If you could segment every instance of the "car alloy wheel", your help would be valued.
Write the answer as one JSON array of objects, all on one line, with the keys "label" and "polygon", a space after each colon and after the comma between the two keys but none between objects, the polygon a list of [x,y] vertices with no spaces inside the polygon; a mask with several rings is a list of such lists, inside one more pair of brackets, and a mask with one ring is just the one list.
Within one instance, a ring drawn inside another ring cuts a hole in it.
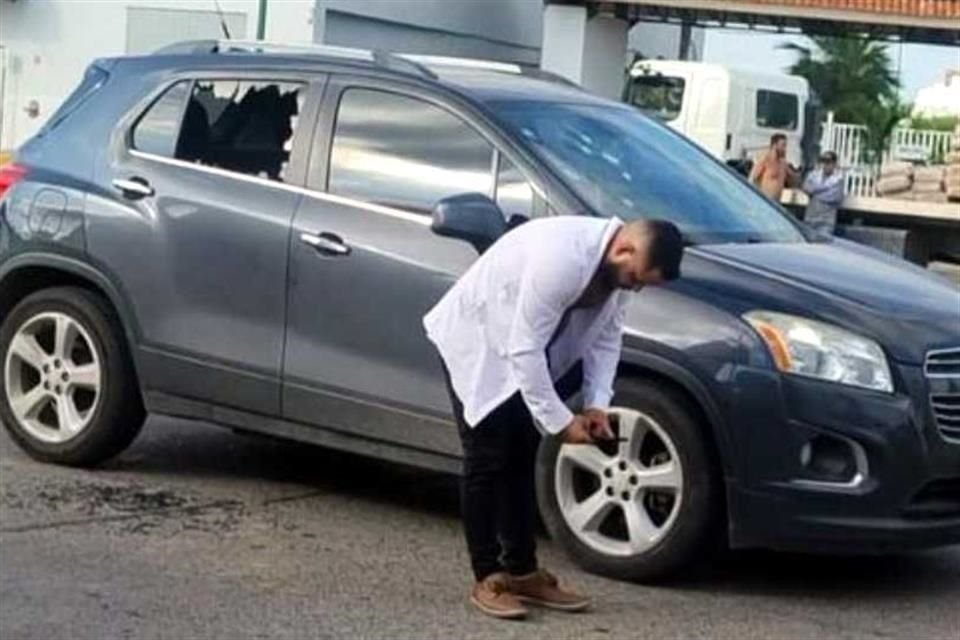
[{"label": "car alloy wheel", "polygon": [[4,386],[13,416],[25,432],[40,441],[57,444],[72,440],[89,426],[100,401],[103,376],[100,357],[89,332],[78,320],[63,312],[43,312],[30,317],[17,329],[5,355],[4,372]]},{"label": "car alloy wheel", "polygon": [[584,544],[597,552],[611,556],[633,556],[651,549],[671,530],[680,509],[683,492],[683,470],[675,445],[665,430],[651,417],[633,409],[617,408],[611,410],[612,422],[619,425],[617,431],[622,441],[616,444],[586,445],[562,444],[558,455],[554,477],[556,495],[562,515],[571,532]]}]

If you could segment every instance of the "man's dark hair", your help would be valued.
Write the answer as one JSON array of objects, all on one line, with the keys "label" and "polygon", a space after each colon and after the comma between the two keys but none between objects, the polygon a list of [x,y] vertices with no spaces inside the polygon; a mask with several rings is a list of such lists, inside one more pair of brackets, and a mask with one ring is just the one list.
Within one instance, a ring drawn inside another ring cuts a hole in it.
[{"label": "man's dark hair", "polygon": [[787,140],[787,136],[782,133],[776,133],[771,136],[770,141],[770,147],[774,146],[781,141]]},{"label": "man's dark hair", "polygon": [[680,265],[683,255],[684,244],[682,234],[676,225],[670,221],[659,219],[645,220],[646,230],[650,237],[649,252],[649,268],[659,268],[662,276],[667,281],[674,280],[680,277]]}]

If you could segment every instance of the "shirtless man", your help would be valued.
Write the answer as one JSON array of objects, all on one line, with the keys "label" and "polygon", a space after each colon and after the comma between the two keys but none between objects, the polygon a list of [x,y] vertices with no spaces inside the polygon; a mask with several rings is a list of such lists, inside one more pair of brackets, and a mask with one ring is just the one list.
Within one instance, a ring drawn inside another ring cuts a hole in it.
[{"label": "shirtless man", "polygon": [[756,161],[749,177],[751,183],[757,186],[767,197],[776,202],[780,201],[784,188],[795,181],[796,176],[786,160],[787,138],[782,132],[772,135],[769,149]]}]

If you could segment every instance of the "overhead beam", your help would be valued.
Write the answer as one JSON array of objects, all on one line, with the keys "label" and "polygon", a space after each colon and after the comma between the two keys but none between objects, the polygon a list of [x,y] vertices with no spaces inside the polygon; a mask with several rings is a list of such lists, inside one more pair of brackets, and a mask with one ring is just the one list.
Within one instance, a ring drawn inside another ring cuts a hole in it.
[{"label": "overhead beam", "polygon": [[[748,28],[769,27],[781,30],[789,29],[817,33],[845,31],[865,33],[874,36],[937,44],[960,44],[960,20],[958,14],[959,1],[955,5],[942,0],[935,6],[931,0],[914,6],[934,7],[934,15],[914,13],[897,13],[853,7],[852,3],[833,2],[814,7],[809,3],[769,0],[762,2],[743,0],[605,0],[601,2],[583,2],[588,5],[626,7],[631,20],[685,22],[706,26],[743,26]],[[549,3],[557,0],[545,0]]]},{"label": "overhead beam", "polygon": [[801,5],[790,2],[779,3],[774,1],[762,2],[753,2],[745,0],[613,0],[619,3],[683,9],[693,9],[722,12],[732,14],[746,14],[803,19],[814,18],[839,22],[868,23],[880,25],[901,26],[959,31],[960,27],[957,22],[957,16],[949,17],[921,16],[910,13],[898,13],[865,9],[835,8],[837,4],[820,6]]}]

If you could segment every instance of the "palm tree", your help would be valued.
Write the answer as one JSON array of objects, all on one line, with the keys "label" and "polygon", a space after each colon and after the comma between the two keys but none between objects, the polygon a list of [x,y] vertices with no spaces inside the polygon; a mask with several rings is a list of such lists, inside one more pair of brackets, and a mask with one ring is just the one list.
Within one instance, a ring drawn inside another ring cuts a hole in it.
[{"label": "palm tree", "polygon": [[875,110],[878,104],[892,105],[897,102],[900,82],[892,70],[888,47],[884,44],[865,37],[845,37],[813,36],[813,47],[791,42],[780,47],[798,53],[798,59],[789,69],[789,73],[806,78],[826,110],[833,110],[838,121],[859,124],[868,124],[869,113]]},{"label": "palm tree", "polygon": [[862,122],[866,127],[867,133],[866,138],[865,161],[876,164],[881,163],[885,153],[888,149],[891,141],[894,129],[909,117],[912,109],[911,105],[900,102],[895,96],[892,100],[877,100],[872,104],[866,105],[862,114]]},{"label": "palm tree", "polygon": [[824,109],[834,112],[837,121],[850,124],[860,124],[867,127],[863,160],[876,164],[880,162],[889,144],[893,130],[910,112],[910,107],[900,102],[899,94],[900,82],[892,69],[887,45],[862,36],[847,37],[813,36],[812,40],[813,48],[790,42],[780,47],[798,53],[798,59],[789,68],[790,74],[805,77]]}]

